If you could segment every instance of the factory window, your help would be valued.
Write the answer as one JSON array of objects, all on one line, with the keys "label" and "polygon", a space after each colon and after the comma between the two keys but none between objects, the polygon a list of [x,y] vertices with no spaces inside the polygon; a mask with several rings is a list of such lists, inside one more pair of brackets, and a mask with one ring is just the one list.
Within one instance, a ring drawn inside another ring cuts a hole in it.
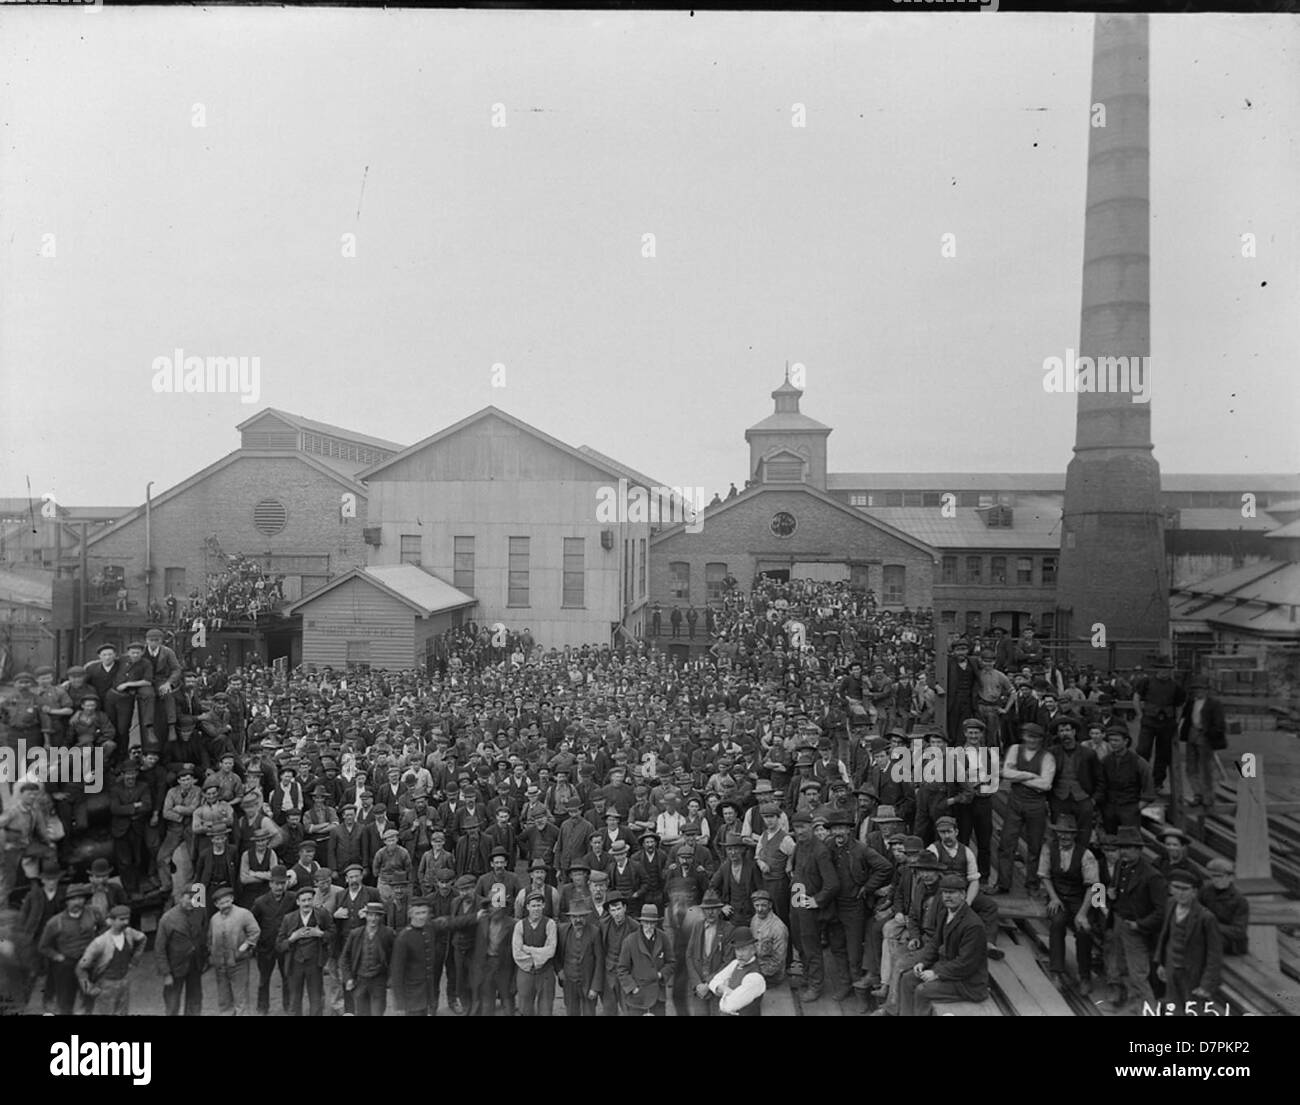
[{"label": "factory window", "polygon": [[475,552],[473,536],[457,536],[453,538],[454,544],[453,585],[465,594],[472,595],[474,590]]},{"label": "factory window", "polygon": [[404,534],[400,536],[400,563],[417,566],[421,565],[421,536]]},{"label": "factory window", "polygon": [[509,537],[508,542],[508,590],[507,605],[513,607],[525,607],[529,605],[530,593],[529,561],[530,555],[530,537]]}]

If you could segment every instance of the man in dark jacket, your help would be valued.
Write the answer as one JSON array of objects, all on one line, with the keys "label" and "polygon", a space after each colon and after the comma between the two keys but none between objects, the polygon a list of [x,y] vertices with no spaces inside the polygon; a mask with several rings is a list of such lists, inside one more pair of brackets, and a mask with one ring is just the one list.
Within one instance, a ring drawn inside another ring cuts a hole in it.
[{"label": "man in dark jacket", "polygon": [[1177,868],[1169,874],[1169,886],[1172,899],[1166,910],[1155,952],[1158,976],[1167,985],[1166,1000],[1174,1006],[1174,1015],[1206,1015],[1209,1011],[1207,1007],[1216,997],[1221,981],[1222,955],[1222,939],[1216,919],[1197,899],[1199,876],[1185,868]]},{"label": "man in dark jacket", "polygon": [[1097,792],[1095,805],[1100,811],[1105,833],[1115,833],[1119,826],[1140,827],[1141,807],[1154,801],[1155,791],[1151,768],[1145,760],[1132,751],[1130,734],[1126,726],[1120,724],[1108,730],[1106,736],[1109,753],[1101,762],[1101,784]]},{"label": "man in dark jacket", "polygon": [[202,892],[202,884],[194,883],[182,887],[179,902],[161,916],[155,938],[154,956],[163,980],[163,992],[166,1016],[180,1016],[182,992],[184,996],[184,1016],[201,1016],[203,1002],[202,985],[208,942],[206,909],[195,906],[195,895]]},{"label": "man in dark jacket", "polygon": [[797,844],[791,858],[791,937],[798,951],[803,968],[803,986],[799,995],[804,1002],[819,1000],[824,982],[824,966],[821,942],[821,925],[833,916],[835,900],[839,890],[839,879],[829,849],[812,833],[812,814],[801,812],[794,815],[792,822]]},{"label": "man in dark jacket", "polygon": [[260,931],[256,955],[259,974],[257,1004],[258,1015],[269,1015],[269,999],[271,976],[278,966],[281,977],[282,1008],[287,1011],[289,1006],[287,972],[283,957],[277,952],[276,943],[282,920],[295,906],[293,895],[287,893],[287,869],[281,865],[271,867],[268,891],[253,902],[252,911]]},{"label": "man in dark jacket", "polygon": [[1198,896],[1201,903],[1215,915],[1223,940],[1223,954],[1228,955],[1239,955],[1248,953],[1249,902],[1232,883],[1233,867],[1231,861],[1221,857],[1215,857],[1207,864],[1208,880],[1201,888]]},{"label": "man in dark jacket", "polygon": [[563,993],[567,1016],[595,1016],[596,998],[602,994],[605,984],[605,951],[601,928],[594,919],[592,909],[587,899],[576,899],[566,914],[567,920],[558,926],[557,949],[554,962]]},{"label": "man in dark jacket", "polygon": [[1114,870],[1109,872],[1108,901],[1114,917],[1114,928],[1107,940],[1107,969],[1112,992],[1106,1004],[1116,1013],[1127,1005],[1120,995],[1123,977],[1127,974],[1127,1001],[1140,1010],[1144,1002],[1150,1004],[1154,998],[1149,980],[1151,943],[1162,925],[1167,897],[1166,881],[1142,853],[1143,841],[1140,829],[1132,826],[1122,826],[1114,839],[1119,849],[1119,858]]},{"label": "man in dark jacket", "polygon": [[350,997],[356,1016],[383,1016],[386,1009],[390,967],[395,939],[393,931],[384,924],[385,906],[376,899],[365,906],[363,926],[353,928],[346,937],[339,960],[339,971],[345,994]]},{"label": "man in dark jacket", "polygon": [[899,1008],[901,1016],[928,1016],[935,1001],[983,1002],[988,996],[987,943],[984,925],[966,903],[967,880],[954,873],[949,873],[940,880],[941,909],[936,930],[922,952],[921,960],[900,982]]},{"label": "man in dark jacket", "polygon": [[874,903],[876,891],[890,882],[893,874],[892,864],[875,850],[852,839],[855,818],[846,811],[836,811],[829,816],[826,823],[831,832],[831,854],[839,880],[834,919],[828,923],[829,950],[841,965],[842,983],[835,1000],[844,1000],[853,995],[853,984],[861,978],[867,916]]},{"label": "man in dark jacket", "polygon": [[145,842],[146,830],[153,811],[152,797],[149,786],[139,779],[138,767],[133,759],[128,759],[124,765],[120,782],[111,789],[109,794],[111,819],[110,828],[114,846],[114,862],[121,877],[124,890],[132,896],[137,891],[146,865]]},{"label": "man in dark jacket", "polygon": [[275,946],[288,965],[288,1015],[302,1017],[303,991],[307,992],[311,1017],[322,1016],[324,1000],[323,971],[332,951],[334,923],[328,912],[313,905],[316,890],[310,885],[300,885],[295,890],[296,908],[283,918]]},{"label": "man in dark jacket", "polygon": [[1179,712],[1186,700],[1185,690],[1173,679],[1172,663],[1167,657],[1153,663],[1154,676],[1143,676],[1136,681],[1134,690],[1141,704],[1141,724],[1137,754],[1152,763],[1154,785],[1158,793],[1163,787],[1171,759],[1172,738],[1178,724]]},{"label": "man in dark jacket", "polygon": [[1190,697],[1183,708],[1179,729],[1180,740],[1185,741],[1187,754],[1186,773],[1189,788],[1186,803],[1190,806],[1203,805],[1207,814],[1213,813],[1215,798],[1214,753],[1227,747],[1225,714],[1221,701],[1211,695],[1207,684],[1198,680],[1192,684]]}]

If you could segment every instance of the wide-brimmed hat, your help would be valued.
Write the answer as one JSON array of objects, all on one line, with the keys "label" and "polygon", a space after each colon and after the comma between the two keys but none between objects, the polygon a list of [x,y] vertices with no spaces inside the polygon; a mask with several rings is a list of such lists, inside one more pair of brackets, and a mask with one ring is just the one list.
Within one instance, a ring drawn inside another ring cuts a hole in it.
[{"label": "wide-brimmed hat", "polygon": [[648,922],[659,923],[660,919],[660,914],[657,906],[650,904],[643,905],[637,919],[641,922]]},{"label": "wide-brimmed hat", "polygon": [[1115,841],[1118,846],[1123,847],[1134,846],[1141,847],[1144,843],[1140,829],[1135,826],[1120,826],[1115,835]]},{"label": "wide-brimmed hat", "polygon": [[888,805],[880,805],[873,817],[873,821],[877,823],[884,822],[902,822],[902,818],[898,816],[895,807]]},{"label": "wide-brimmed hat", "polygon": [[1077,833],[1078,829],[1077,822],[1075,816],[1067,813],[1060,816],[1057,820],[1050,823],[1049,827],[1056,832],[1060,832]]},{"label": "wide-brimmed hat", "polygon": [[709,888],[705,893],[700,903],[702,908],[721,908],[724,904],[721,898],[713,888]]}]

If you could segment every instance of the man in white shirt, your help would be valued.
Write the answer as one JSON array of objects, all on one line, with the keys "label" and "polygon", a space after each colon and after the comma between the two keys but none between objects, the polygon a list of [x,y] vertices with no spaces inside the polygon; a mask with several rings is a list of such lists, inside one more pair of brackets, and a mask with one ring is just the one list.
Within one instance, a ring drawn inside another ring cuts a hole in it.
[{"label": "man in white shirt", "polygon": [[760,1016],[762,1011],[762,999],[768,985],[757,962],[757,945],[750,928],[741,926],[732,933],[735,957],[712,978],[708,987],[719,999],[719,1009],[722,1014],[729,1015]]},{"label": "man in white shirt", "polygon": [[551,963],[557,948],[558,930],[555,920],[544,915],[545,897],[541,891],[531,891],[526,900],[527,917],[515,922],[512,937],[512,956],[518,968],[516,983],[520,1013],[525,1016],[551,1016],[553,1012],[555,989],[555,973]]}]

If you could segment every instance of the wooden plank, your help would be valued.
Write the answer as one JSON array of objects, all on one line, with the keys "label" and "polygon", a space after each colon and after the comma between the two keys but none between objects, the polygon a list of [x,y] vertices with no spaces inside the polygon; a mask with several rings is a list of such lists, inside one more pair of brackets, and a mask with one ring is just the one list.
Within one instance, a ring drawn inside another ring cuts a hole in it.
[{"label": "wooden plank", "polygon": [[1300,984],[1296,983],[1254,955],[1228,957],[1224,960],[1225,970],[1230,967],[1235,975],[1265,999],[1270,1001],[1281,1011],[1290,1016],[1300,1015]]},{"label": "wooden plank", "polygon": [[955,1002],[935,1003],[932,1007],[932,1015],[939,1016],[990,1017],[999,1017],[1005,1015],[997,1004],[991,997],[980,1003],[964,1002]]},{"label": "wooden plank", "polygon": [[989,962],[989,974],[991,980],[1018,1016],[1041,1016],[1046,1015],[1042,1008],[1005,960]]},{"label": "wooden plank", "polygon": [[[1236,874],[1238,878],[1271,878],[1273,874],[1269,850],[1268,816],[1262,757],[1256,755],[1254,772],[1248,777],[1243,776],[1237,783],[1236,832],[1237,845]],[[1251,925],[1248,934],[1252,952],[1274,975],[1281,975],[1276,930],[1269,926]]]},{"label": "wooden plank", "polygon": [[1277,926],[1300,925],[1300,902],[1288,900],[1251,899],[1249,903],[1250,910],[1249,917],[1250,925],[1270,925]]},{"label": "wooden plank", "polygon": [[1024,945],[1013,945],[1005,948],[1006,956],[1004,962],[1028,992],[1045,1016],[1074,1016],[1073,1011],[1042,969],[1030,949]]},{"label": "wooden plank", "polygon": [[1047,910],[1045,905],[1037,900],[1019,896],[999,895],[995,899],[998,906],[1000,918],[1021,920],[1036,919],[1042,919],[1047,917]]}]

